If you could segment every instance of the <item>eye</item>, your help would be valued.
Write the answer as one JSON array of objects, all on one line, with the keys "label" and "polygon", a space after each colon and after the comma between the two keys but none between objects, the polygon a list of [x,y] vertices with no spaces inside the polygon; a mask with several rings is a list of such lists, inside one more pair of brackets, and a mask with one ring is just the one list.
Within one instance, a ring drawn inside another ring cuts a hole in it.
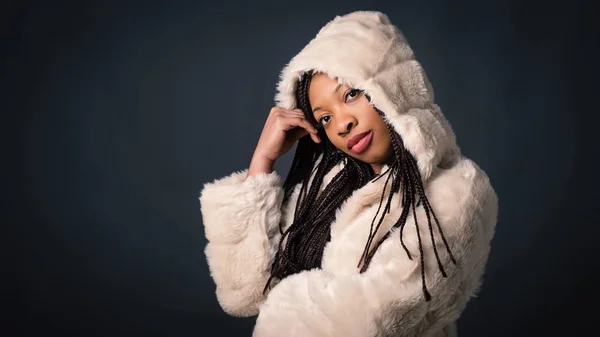
[{"label": "eye", "polygon": [[324,126],[329,120],[330,116],[326,115],[323,116],[319,118],[319,123]]},{"label": "eye", "polygon": [[362,92],[362,90],[356,89],[351,89],[346,93],[345,97],[345,101],[346,101],[350,98],[351,99],[358,97]]}]

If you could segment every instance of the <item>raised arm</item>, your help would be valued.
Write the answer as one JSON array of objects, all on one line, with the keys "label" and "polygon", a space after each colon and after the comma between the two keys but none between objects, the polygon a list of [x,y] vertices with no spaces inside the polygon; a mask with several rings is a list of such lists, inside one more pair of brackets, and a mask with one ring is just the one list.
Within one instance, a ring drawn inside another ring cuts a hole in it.
[{"label": "raised arm", "polygon": [[[273,170],[273,166],[278,157],[287,152],[298,139],[309,134],[313,141],[318,142],[317,130],[304,119],[301,111],[283,109],[275,107],[271,111],[266,121],[248,169],[230,175],[210,183],[205,184],[200,194],[200,204],[205,230],[205,235],[208,241],[205,251],[211,274],[216,284],[217,299],[224,311],[235,316],[249,316],[256,315],[264,299],[263,290],[270,275],[268,271],[280,238],[279,226],[282,219],[282,209],[283,193],[280,176]],[[280,224],[285,227],[285,223]]]}]

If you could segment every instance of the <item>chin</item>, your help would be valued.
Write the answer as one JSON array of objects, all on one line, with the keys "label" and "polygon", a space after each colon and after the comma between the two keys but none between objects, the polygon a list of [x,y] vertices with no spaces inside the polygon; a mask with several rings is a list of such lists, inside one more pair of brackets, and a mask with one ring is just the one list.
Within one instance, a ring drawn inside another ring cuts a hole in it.
[{"label": "chin", "polygon": [[383,159],[388,157],[377,149],[369,148],[363,152],[359,154],[354,153],[348,150],[342,151],[349,156],[353,158],[369,164],[377,164],[386,161]]},{"label": "chin", "polygon": [[348,154],[351,156],[356,159],[366,163],[369,164],[375,164],[380,162],[373,156],[367,153],[363,153],[359,155],[353,154]]}]

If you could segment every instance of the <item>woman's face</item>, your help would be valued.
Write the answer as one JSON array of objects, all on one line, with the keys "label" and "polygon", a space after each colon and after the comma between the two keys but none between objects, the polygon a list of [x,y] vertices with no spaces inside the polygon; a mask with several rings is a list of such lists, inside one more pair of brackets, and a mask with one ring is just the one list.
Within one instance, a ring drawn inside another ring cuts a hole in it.
[{"label": "woman's face", "polygon": [[388,128],[381,117],[368,101],[367,97],[358,90],[344,85],[338,85],[337,80],[329,78],[328,74],[320,73],[314,74],[309,87],[309,100],[315,120],[321,125],[332,144],[348,155],[371,165],[376,173],[380,173],[381,166],[393,159],[393,154],[391,140]]}]

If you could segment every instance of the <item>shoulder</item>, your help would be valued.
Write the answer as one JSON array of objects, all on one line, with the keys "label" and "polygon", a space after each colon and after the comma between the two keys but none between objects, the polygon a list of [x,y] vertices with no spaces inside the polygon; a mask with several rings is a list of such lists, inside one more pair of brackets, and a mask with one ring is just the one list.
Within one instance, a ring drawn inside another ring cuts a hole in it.
[{"label": "shoulder", "polygon": [[441,168],[427,182],[425,186],[427,198],[433,209],[445,234],[447,234],[463,244],[467,241],[473,241],[476,235],[479,239],[491,240],[496,223],[498,208],[498,199],[495,191],[486,172],[473,161],[463,156],[458,159],[451,167]]},{"label": "shoulder", "polygon": [[496,201],[497,197],[494,189],[486,172],[470,159],[465,157],[460,157],[452,166],[445,168],[439,168],[425,185],[428,197],[432,201],[437,201],[439,207],[443,207],[444,204],[454,206],[475,206],[485,201]]}]

